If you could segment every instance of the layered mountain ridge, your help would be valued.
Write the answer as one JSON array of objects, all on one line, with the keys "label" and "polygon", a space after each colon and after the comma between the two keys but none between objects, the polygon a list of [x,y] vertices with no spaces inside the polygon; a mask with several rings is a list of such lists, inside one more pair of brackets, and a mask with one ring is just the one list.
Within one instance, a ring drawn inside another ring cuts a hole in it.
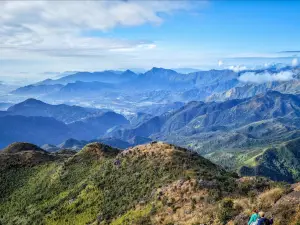
[{"label": "layered mountain ridge", "polygon": [[28,99],[10,107],[5,111],[0,111],[0,148],[14,141],[21,141],[32,142],[39,145],[48,144],[58,144],[70,138],[83,139],[89,140],[98,138],[109,129],[115,126],[128,124],[129,122],[125,117],[112,111],[106,110],[65,105],[66,104],[54,105],[48,104],[39,100],[33,99]]},{"label": "layered mountain ridge", "polygon": [[[77,151],[87,144],[95,141],[99,141],[123,149],[155,140],[159,140],[182,146],[197,152],[230,170],[238,171],[241,166],[249,166],[242,159],[248,162],[248,157],[261,153],[272,145],[276,148],[288,141],[292,141],[300,137],[299,122],[299,67],[279,67],[273,66],[265,69],[236,71],[226,69],[222,70],[199,71],[183,74],[173,70],[155,67],[148,71],[138,74],[131,71],[74,72],[53,80],[48,79],[44,81],[21,88],[7,96],[10,102],[15,98],[30,98],[11,106],[5,111],[0,111],[0,120],[1,148],[15,141],[31,142],[56,152],[66,148]],[[234,159],[224,163],[222,157]],[[33,96],[40,100],[32,99]]]},{"label": "layered mountain ridge", "polygon": [[[300,100],[298,96],[294,95],[283,94],[273,91],[250,98],[235,100],[229,100],[221,103],[215,102],[190,102],[178,110],[155,117],[136,127],[131,129],[126,129],[116,130],[110,135],[123,139],[127,139],[134,135],[146,136],[150,136],[154,135],[159,137],[170,136],[186,135],[189,136],[207,132],[222,131],[227,131],[256,122],[272,119],[281,119],[282,122],[286,121],[287,122],[293,119],[299,118],[300,107]],[[295,120],[296,124],[292,125],[299,129],[299,124]]]}]

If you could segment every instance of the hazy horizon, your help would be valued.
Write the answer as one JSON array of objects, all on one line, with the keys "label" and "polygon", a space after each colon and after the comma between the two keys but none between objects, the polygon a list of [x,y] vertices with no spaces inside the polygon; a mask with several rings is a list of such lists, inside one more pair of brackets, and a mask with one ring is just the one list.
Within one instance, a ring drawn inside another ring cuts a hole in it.
[{"label": "hazy horizon", "polygon": [[79,1],[75,2],[63,1],[50,2],[46,1],[2,1],[0,9],[0,44],[1,48],[0,61],[0,80],[21,82],[42,80],[51,77],[50,72],[54,73],[68,71],[93,71],[114,70],[136,68],[147,70],[153,67],[174,68],[189,68],[205,70],[229,68],[250,68],[278,63],[290,65],[299,63],[300,35],[298,27],[300,23],[299,9],[300,5],[299,1],[264,1],[259,3],[247,1],[187,1]]}]

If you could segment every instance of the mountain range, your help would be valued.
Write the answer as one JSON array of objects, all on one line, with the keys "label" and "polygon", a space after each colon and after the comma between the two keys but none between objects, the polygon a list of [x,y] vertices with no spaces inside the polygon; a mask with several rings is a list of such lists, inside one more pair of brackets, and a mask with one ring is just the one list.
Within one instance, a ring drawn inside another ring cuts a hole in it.
[{"label": "mountain range", "polygon": [[[75,72],[54,80],[49,79],[17,89],[8,96],[13,101],[17,102],[21,97],[36,98],[47,102],[54,103],[58,101],[69,104],[74,103],[79,104],[83,103],[92,107],[103,108],[109,108],[113,110],[134,113],[140,112],[146,107],[153,104],[163,107],[163,104],[171,104],[175,102],[181,102],[186,103],[190,101],[222,101],[230,99],[238,99],[250,97],[259,94],[274,90],[282,93],[295,94],[299,94],[299,87],[300,71],[299,67],[270,67],[265,69],[253,70],[235,71],[226,69],[220,70],[198,71],[187,73],[188,74],[179,73],[174,70],[155,67],[148,71],[138,74],[128,70],[122,72],[118,71],[86,72]],[[242,79],[250,76],[254,77],[257,80],[266,76],[273,81],[268,82],[256,83]]]},{"label": "mountain range", "polygon": [[7,111],[0,111],[0,147],[3,147],[11,142],[20,141],[32,142],[39,145],[48,144],[58,144],[70,138],[84,139],[89,140],[98,138],[109,129],[115,126],[128,124],[129,122],[125,117],[112,111],[80,107],[78,106],[71,106],[63,104],[57,105],[51,105],[35,99],[29,99],[27,100],[12,106],[7,109]]},{"label": "mountain range", "polygon": [[103,114],[106,110],[87,108],[76,106],[70,106],[65,104],[55,105],[48,104],[39,100],[35,99],[28,99],[12,106],[7,109],[7,113],[10,115],[36,116],[45,117],[52,117],[56,119],[65,123],[69,123],[84,119],[86,118]]},{"label": "mountain range", "polygon": [[[169,113],[165,113],[160,116],[148,117],[144,123],[140,123],[127,127],[111,130],[104,135],[107,137],[114,137],[123,140],[127,140],[135,136],[141,136],[148,137],[154,140],[160,140],[186,147],[197,152],[230,169],[234,169],[244,164],[226,162],[222,159],[223,155],[230,154],[234,156],[243,152],[244,155],[259,154],[267,147],[271,144],[275,146],[281,144],[286,141],[293,140],[300,137],[300,99],[298,95],[284,94],[274,91],[270,91],[265,94],[261,94],[250,98],[230,100],[223,102],[191,102],[179,109]],[[295,157],[290,157],[287,162],[291,164]],[[297,176],[294,180],[300,180]],[[290,181],[292,179],[284,179]]]},{"label": "mountain range", "polygon": [[108,134],[123,139],[128,139],[135,135],[156,137],[173,142],[172,137],[176,137],[175,139],[179,142],[181,136],[187,136],[187,138],[197,137],[198,134],[210,133],[212,136],[214,132],[225,132],[236,131],[244,127],[252,123],[252,128],[249,128],[249,133],[254,129],[253,127],[258,125],[258,122],[262,123],[272,119],[277,122],[280,118],[280,122],[290,126],[289,131],[299,129],[300,103],[300,99],[297,95],[283,94],[279,92],[272,91],[249,98],[233,100],[229,100],[224,102],[191,102],[179,109],[174,111],[153,117],[144,122],[139,124],[135,127],[116,130]]},{"label": "mountain range", "polygon": [[252,97],[256,95],[266,93],[266,92],[271,90],[278,91],[282,93],[293,94],[300,94],[300,80],[295,80],[279,82],[278,81],[270,82],[259,84],[245,84],[247,85],[232,88],[224,92],[215,94],[212,95],[207,98],[208,101],[221,101],[233,99],[240,99],[245,98]]},{"label": "mountain range", "polygon": [[[3,125],[0,129],[2,136],[0,143],[0,148],[14,141],[25,141],[40,145],[44,145],[53,152],[66,148],[78,150],[85,145],[94,141],[99,141],[123,149],[139,144],[147,143],[152,140],[159,140],[182,146],[197,152],[228,169],[237,171],[244,166],[249,166],[241,158],[245,157],[246,161],[253,156],[261,154],[264,150],[272,145],[276,148],[288,141],[293,141],[300,137],[299,124],[300,124],[299,111],[300,78],[299,67],[271,67],[264,69],[239,71],[225,70],[196,71],[183,74],[173,70],[155,67],[148,71],[139,74],[131,71],[76,72],[67,74],[56,79],[50,79],[17,89],[11,93],[9,99],[31,97],[26,100],[11,106],[6,111],[0,111],[0,119]],[[261,77],[267,77],[273,81],[260,82],[254,83]],[[33,123],[38,136],[31,133],[30,123]],[[248,81],[244,80],[253,75],[256,80]],[[224,163],[223,157],[234,159]],[[294,175],[287,181],[298,180]],[[55,129],[61,129],[57,136]],[[57,105],[56,101],[65,103]],[[15,123],[8,124],[11,120]]]}]

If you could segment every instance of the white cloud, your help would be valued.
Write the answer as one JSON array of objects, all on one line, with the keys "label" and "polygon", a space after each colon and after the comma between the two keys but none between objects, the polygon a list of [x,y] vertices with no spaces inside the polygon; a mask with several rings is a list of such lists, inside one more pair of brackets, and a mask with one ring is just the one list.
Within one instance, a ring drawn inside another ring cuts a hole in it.
[{"label": "white cloud", "polygon": [[[150,1],[57,1],[44,1],[0,1],[0,80],[17,77],[21,78],[25,76],[29,79],[35,79],[43,76],[41,72],[50,71],[81,70],[87,71],[136,67],[149,67],[156,63],[161,63],[161,59],[157,62],[157,58],[162,57],[159,49],[155,40],[146,40],[136,35],[134,39],[121,38],[121,34],[116,37],[111,31],[117,27],[131,27],[146,24],[157,26],[163,23],[163,16],[172,14],[179,10],[193,10],[192,5],[187,1],[162,1],[158,0]],[[24,76],[23,71],[29,72]]]},{"label": "white cloud", "polygon": [[298,58],[294,58],[292,61],[292,66],[297,66],[298,64]]},{"label": "white cloud", "polygon": [[41,25],[43,27],[59,29],[64,29],[68,28],[73,29],[79,29],[83,28],[90,29],[95,29],[105,31],[113,28],[117,26],[134,26],[149,22],[151,23],[158,24],[162,22],[161,17],[157,14],[162,13],[168,13],[178,9],[187,8],[186,2],[171,2],[149,1],[75,1],[5,1],[1,3],[1,21],[6,23],[19,24],[33,28],[37,28]]},{"label": "white cloud", "polygon": [[288,81],[293,79],[293,73],[290,71],[283,71],[278,73],[272,74],[267,72],[263,73],[259,73],[249,72],[243,73],[239,78],[240,81],[248,83],[262,83],[276,81]]},{"label": "white cloud", "polygon": [[229,66],[228,69],[233,70],[235,72],[239,72],[247,69],[247,67],[243,65],[232,65],[234,66]]},{"label": "white cloud", "polygon": [[160,25],[164,22],[164,18],[171,16],[179,10],[194,10],[202,6],[204,2],[192,4],[188,1],[163,1],[159,0],[149,1],[55,1],[44,1],[0,1],[0,80],[16,78],[41,79],[45,78],[44,71],[64,71],[68,70],[87,71],[138,67],[149,68],[155,66],[171,66],[182,61],[185,56],[177,59],[176,55],[170,58],[174,53],[164,49],[164,43],[148,40],[136,35],[131,39],[122,38],[122,33],[112,31],[117,27],[126,28],[146,24],[150,24],[155,27]]},{"label": "white cloud", "polygon": [[223,61],[221,60],[218,61],[218,65],[220,68],[223,64]]},{"label": "white cloud", "polygon": [[[126,40],[108,37],[105,38],[98,35],[92,35],[93,32],[104,33],[118,26],[136,26],[147,23],[158,25],[163,22],[160,13],[171,13],[175,10],[182,9],[187,9],[189,5],[186,1],[180,2],[156,1],[1,1],[0,6],[0,47],[6,51],[1,53],[1,58],[20,57],[20,52],[37,52],[41,54],[62,56],[66,54],[70,56],[87,55],[101,55],[109,51],[127,51],[142,50],[140,49],[151,50],[157,46],[151,41],[139,40]],[[84,35],[90,32],[90,35]]]}]

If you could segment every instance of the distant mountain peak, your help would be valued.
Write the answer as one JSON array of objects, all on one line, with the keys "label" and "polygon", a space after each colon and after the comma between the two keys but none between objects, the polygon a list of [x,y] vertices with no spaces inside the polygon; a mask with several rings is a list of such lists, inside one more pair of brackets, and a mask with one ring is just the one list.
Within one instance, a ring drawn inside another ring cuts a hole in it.
[{"label": "distant mountain peak", "polygon": [[159,67],[154,67],[150,70],[161,70],[165,68]]},{"label": "distant mountain peak", "polygon": [[11,112],[16,110],[20,108],[25,108],[23,107],[27,108],[29,105],[29,107],[44,106],[48,105],[48,104],[44,102],[33,98],[30,98],[24,101],[14,105],[8,108],[8,109],[6,110]]},{"label": "distant mountain peak", "polygon": [[123,75],[128,74],[136,74],[131,70],[128,69],[122,73]]},{"label": "distant mountain peak", "polygon": [[48,152],[56,152],[60,150],[61,149],[56,146],[57,145],[50,144],[45,144],[41,146],[42,149]]},{"label": "distant mountain peak", "polygon": [[73,138],[69,138],[71,139],[68,139],[59,145],[58,146],[58,147],[63,148],[71,148],[75,146],[80,146],[82,145],[82,141],[77,140]]},{"label": "distant mountain peak", "polygon": [[28,104],[35,105],[48,104],[44,102],[33,98],[30,98],[18,104]]},{"label": "distant mountain peak", "polygon": [[152,69],[147,72],[158,72],[167,71],[177,73],[176,71],[169,69],[162,68],[160,67],[161,68],[157,67],[153,67]]}]

